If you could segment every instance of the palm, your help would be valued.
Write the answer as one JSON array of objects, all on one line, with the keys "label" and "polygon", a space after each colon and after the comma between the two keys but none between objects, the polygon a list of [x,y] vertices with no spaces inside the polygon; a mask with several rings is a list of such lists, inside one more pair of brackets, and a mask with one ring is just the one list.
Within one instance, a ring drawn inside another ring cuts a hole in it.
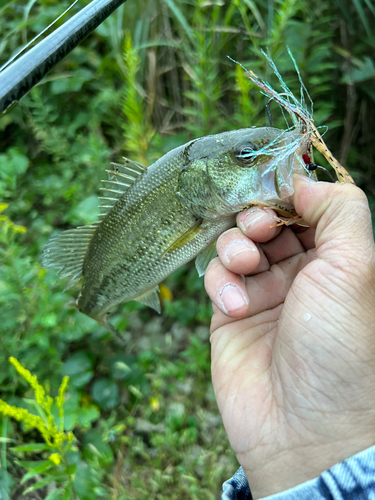
[{"label": "palm", "polygon": [[[215,305],[212,326],[212,377],[217,401],[230,442],[241,464],[250,475],[256,474],[260,482],[270,480],[269,463],[276,463],[278,471],[289,450],[302,455],[316,448],[330,462],[330,450],[338,450],[346,458],[344,443],[354,439],[354,451],[362,450],[361,439],[353,430],[353,426],[358,428],[358,415],[372,413],[373,385],[375,374],[374,362],[368,363],[372,323],[375,319],[370,300],[374,300],[373,281],[366,289],[368,293],[363,294],[362,263],[357,260],[347,267],[347,261],[340,259],[341,246],[332,240],[318,242],[317,249],[313,248],[312,230],[296,235],[287,227],[268,243],[260,245],[260,262],[245,257],[245,253],[230,264],[223,265],[224,257],[211,266],[211,274],[217,282],[234,281],[235,273],[247,274],[245,286],[250,298],[247,315],[239,319],[225,315]],[[301,476],[307,479],[314,477],[327,467],[319,461],[309,478],[310,471]],[[230,241],[237,238],[239,229],[223,236],[222,247],[230,245]],[[214,295],[209,273],[207,283],[210,296]],[[272,234],[256,236],[257,241],[272,238]],[[258,233],[269,231],[269,226],[257,229]],[[339,460],[335,456],[331,465]],[[219,257],[223,256],[219,245]]]},{"label": "palm", "polygon": [[[213,339],[213,355],[217,361],[212,366],[216,397],[232,446],[237,453],[243,453],[256,446],[264,447],[264,437],[272,431],[274,435],[270,442],[270,453],[275,453],[275,441],[284,433],[283,439],[288,439],[289,445],[298,434],[298,425],[305,429],[306,419],[310,420],[311,439],[317,440],[316,429],[322,429],[324,410],[333,412],[339,409],[332,390],[339,392],[337,386],[351,359],[344,344],[351,341],[345,331],[336,337],[326,337],[326,327],[336,322],[341,305],[324,295],[310,282],[311,271],[318,278],[317,262],[313,262],[299,274],[289,290],[284,301],[279,305],[272,303],[270,309],[264,304],[265,310],[248,318],[240,319],[216,329]],[[311,256],[300,254],[281,262],[273,268],[273,272],[290,267],[293,271]],[[324,366],[332,366],[332,362],[338,364],[336,373],[332,374],[329,381]],[[323,315],[326,326],[322,331],[322,310],[318,304],[323,301],[328,315]],[[338,394],[340,408],[344,403],[342,395]],[[259,283],[266,276],[259,273]],[[223,355],[217,356],[216,352],[224,349]],[[293,417],[294,423],[292,428],[288,425]],[[325,408],[320,407],[323,401]],[[243,418],[246,413],[249,418]]]}]

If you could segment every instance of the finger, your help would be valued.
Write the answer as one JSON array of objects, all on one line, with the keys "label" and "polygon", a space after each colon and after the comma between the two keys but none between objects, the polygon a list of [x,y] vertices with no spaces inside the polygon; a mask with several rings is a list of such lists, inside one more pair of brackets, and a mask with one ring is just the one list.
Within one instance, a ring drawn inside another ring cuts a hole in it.
[{"label": "finger", "polygon": [[[265,271],[269,270],[271,265],[263,250],[264,245],[268,245],[274,241],[277,242],[278,237],[277,237],[269,243],[261,244],[259,243],[257,244],[260,257],[260,260],[258,265],[254,270],[249,273],[242,273],[248,276],[255,275]],[[301,234],[296,234],[296,236],[302,245],[304,251],[314,249],[315,247],[315,243],[314,239],[315,235],[315,230],[311,228],[300,228],[304,230]],[[292,231],[294,228],[292,225],[291,227]]]},{"label": "finger", "polygon": [[289,258],[297,254],[305,251],[302,245],[299,240],[290,228],[284,227],[280,234],[275,238],[267,243],[261,244],[261,247],[270,265],[271,265]]},{"label": "finger", "polygon": [[258,243],[257,245],[260,257],[260,260],[258,265],[252,272],[248,273],[246,273],[246,276],[250,276],[258,274],[269,270],[270,266],[270,265],[267,258],[264,253],[263,249],[261,248],[261,244]]},{"label": "finger", "polygon": [[305,250],[307,250],[311,249],[315,247],[315,229],[311,228],[302,228],[306,230],[306,231],[299,233],[296,234],[297,239],[298,238]]},{"label": "finger", "polygon": [[245,283],[245,279],[240,275],[234,273],[227,269],[217,257],[211,261],[205,274],[205,287],[208,294],[213,303],[225,314],[232,317],[237,318],[243,317],[248,313],[249,305],[249,299]]},{"label": "finger", "polygon": [[248,317],[273,308],[279,305],[283,302],[294,279],[300,270],[313,260],[315,254],[315,250],[311,250],[306,253],[301,253],[289,259],[271,267],[270,270],[254,276],[246,278],[245,285],[241,277],[231,272],[221,263],[220,259],[214,259],[210,264],[205,276],[205,285],[207,293],[214,304],[225,314],[233,318]]},{"label": "finger", "polygon": [[319,257],[323,258],[337,265],[347,265],[352,266],[354,262],[373,262],[374,256],[374,248],[370,212],[366,195],[357,187],[348,183],[339,183],[315,182],[302,176],[294,176],[294,183],[295,192],[294,197],[294,203],[297,211],[310,226],[316,229],[315,241]]},{"label": "finger", "polygon": [[269,270],[260,274],[246,278],[246,286],[248,295],[250,300],[248,316],[261,313],[266,310],[272,309],[283,303],[288,292],[297,274],[308,264],[314,260],[315,256],[315,250],[310,250],[307,252],[300,253],[292,257],[277,264],[272,265]]},{"label": "finger", "polygon": [[236,228],[232,228],[221,235],[218,239],[216,246],[218,254],[223,265],[232,272],[239,274],[249,274],[258,266],[260,259],[259,251],[256,245],[250,239],[246,237],[240,229]]},{"label": "finger", "polygon": [[215,332],[216,329],[220,327],[231,323],[240,321],[239,319],[234,317],[234,318],[230,317],[221,311],[220,308],[215,305],[216,304],[212,302],[213,314],[211,321],[210,330],[211,333]]},{"label": "finger", "polygon": [[245,235],[253,241],[260,242],[268,241],[278,235],[281,229],[282,228],[276,226],[275,216],[277,216],[273,210],[256,206],[242,212],[237,215],[237,225]]}]

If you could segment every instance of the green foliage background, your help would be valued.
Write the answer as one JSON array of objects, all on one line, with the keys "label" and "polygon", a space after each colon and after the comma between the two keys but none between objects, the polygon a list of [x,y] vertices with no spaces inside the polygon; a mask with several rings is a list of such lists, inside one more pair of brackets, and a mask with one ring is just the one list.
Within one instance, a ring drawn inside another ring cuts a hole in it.
[{"label": "green foliage background", "polygon": [[[264,97],[246,79],[241,69],[226,58],[227,54],[275,84],[274,77],[260,51],[267,48],[292,91],[299,93],[299,85],[285,46],[292,50],[314,103],[316,124],[328,126],[325,141],[368,195],[371,205],[375,207],[374,147],[375,85],[374,34],[375,8],[370,0],[232,0],[193,1],[171,0],[128,0],[17,105],[0,119],[0,201],[10,204],[0,220],[0,398],[26,408],[30,391],[5,360],[14,355],[55,394],[63,375],[71,376],[65,407],[67,430],[73,430],[78,444],[70,463],[76,472],[75,499],[173,499],[218,498],[221,483],[238,467],[223,430],[210,383],[209,342],[210,305],[193,265],[184,266],[165,282],[174,297],[166,302],[161,316],[136,303],[123,304],[116,312],[113,323],[126,335],[125,346],[95,322],[69,307],[70,297],[77,297],[77,288],[65,293],[55,273],[40,270],[40,253],[51,234],[96,220],[99,186],[110,161],[117,161],[124,155],[148,164],[174,147],[198,136],[242,127],[266,125]],[[42,0],[0,1],[0,64],[4,62],[66,9],[68,1]],[[21,459],[38,460],[42,455],[10,450],[11,445],[41,440],[39,435],[5,418],[0,425],[1,447],[0,498],[20,498]],[[272,107],[274,126],[286,126],[276,106]],[[16,232],[9,221],[27,228],[26,233]],[[72,10],[73,14],[88,1],[81,1]]]}]

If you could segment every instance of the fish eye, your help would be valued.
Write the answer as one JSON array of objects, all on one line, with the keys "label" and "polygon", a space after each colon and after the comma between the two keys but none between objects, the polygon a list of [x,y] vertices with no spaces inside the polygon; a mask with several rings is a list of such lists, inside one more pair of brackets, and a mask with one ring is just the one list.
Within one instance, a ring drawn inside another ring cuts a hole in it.
[{"label": "fish eye", "polygon": [[256,156],[254,153],[256,152],[256,148],[253,144],[249,143],[241,145],[237,149],[235,155],[237,159],[242,164],[248,164],[252,163]]}]

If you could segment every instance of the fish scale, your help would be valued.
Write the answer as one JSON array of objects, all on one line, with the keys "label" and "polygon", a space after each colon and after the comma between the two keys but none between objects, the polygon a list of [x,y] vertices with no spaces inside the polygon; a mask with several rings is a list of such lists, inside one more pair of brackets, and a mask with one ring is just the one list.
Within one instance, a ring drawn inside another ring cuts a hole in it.
[{"label": "fish scale", "polygon": [[[170,269],[178,267],[192,259],[201,249],[215,239],[220,232],[233,225],[233,220],[211,227],[195,238],[191,245],[185,245],[168,253],[160,261],[154,258],[164,254],[176,240],[176,235],[184,234],[188,228],[194,225],[197,220],[196,216],[186,209],[170,187],[177,186],[181,165],[181,153],[177,151],[174,160],[167,163],[163,172],[157,164],[139,182],[138,189],[130,192],[122,198],[103,221],[100,228],[94,235],[84,262],[83,275],[90,277],[85,279],[81,295],[78,301],[78,308],[92,315],[96,315],[96,301],[95,296],[98,292],[109,301],[126,301],[142,295],[170,274]],[[112,287],[116,277],[122,284],[121,290]],[[101,244],[98,234],[101,234],[105,244]],[[121,261],[116,257],[121,253]],[[166,205],[169,211],[164,214]]]},{"label": "fish scale", "polygon": [[100,220],[90,225],[67,231],[51,238],[44,251],[42,261],[43,267],[58,267],[62,276],[73,276],[69,286],[82,279],[82,288],[77,301],[78,309],[113,330],[107,319],[107,311],[122,302],[137,300],[159,311],[158,284],[176,269],[197,256],[197,267],[200,275],[204,274],[210,260],[216,255],[215,241],[220,234],[235,224],[236,213],[252,204],[275,207],[287,211],[293,208],[291,201],[293,190],[291,173],[296,172],[306,174],[301,156],[306,150],[297,130],[284,131],[268,127],[242,129],[196,139],[169,152],[148,168],[126,159],[123,165],[115,164],[109,172],[109,180],[104,182]]}]

